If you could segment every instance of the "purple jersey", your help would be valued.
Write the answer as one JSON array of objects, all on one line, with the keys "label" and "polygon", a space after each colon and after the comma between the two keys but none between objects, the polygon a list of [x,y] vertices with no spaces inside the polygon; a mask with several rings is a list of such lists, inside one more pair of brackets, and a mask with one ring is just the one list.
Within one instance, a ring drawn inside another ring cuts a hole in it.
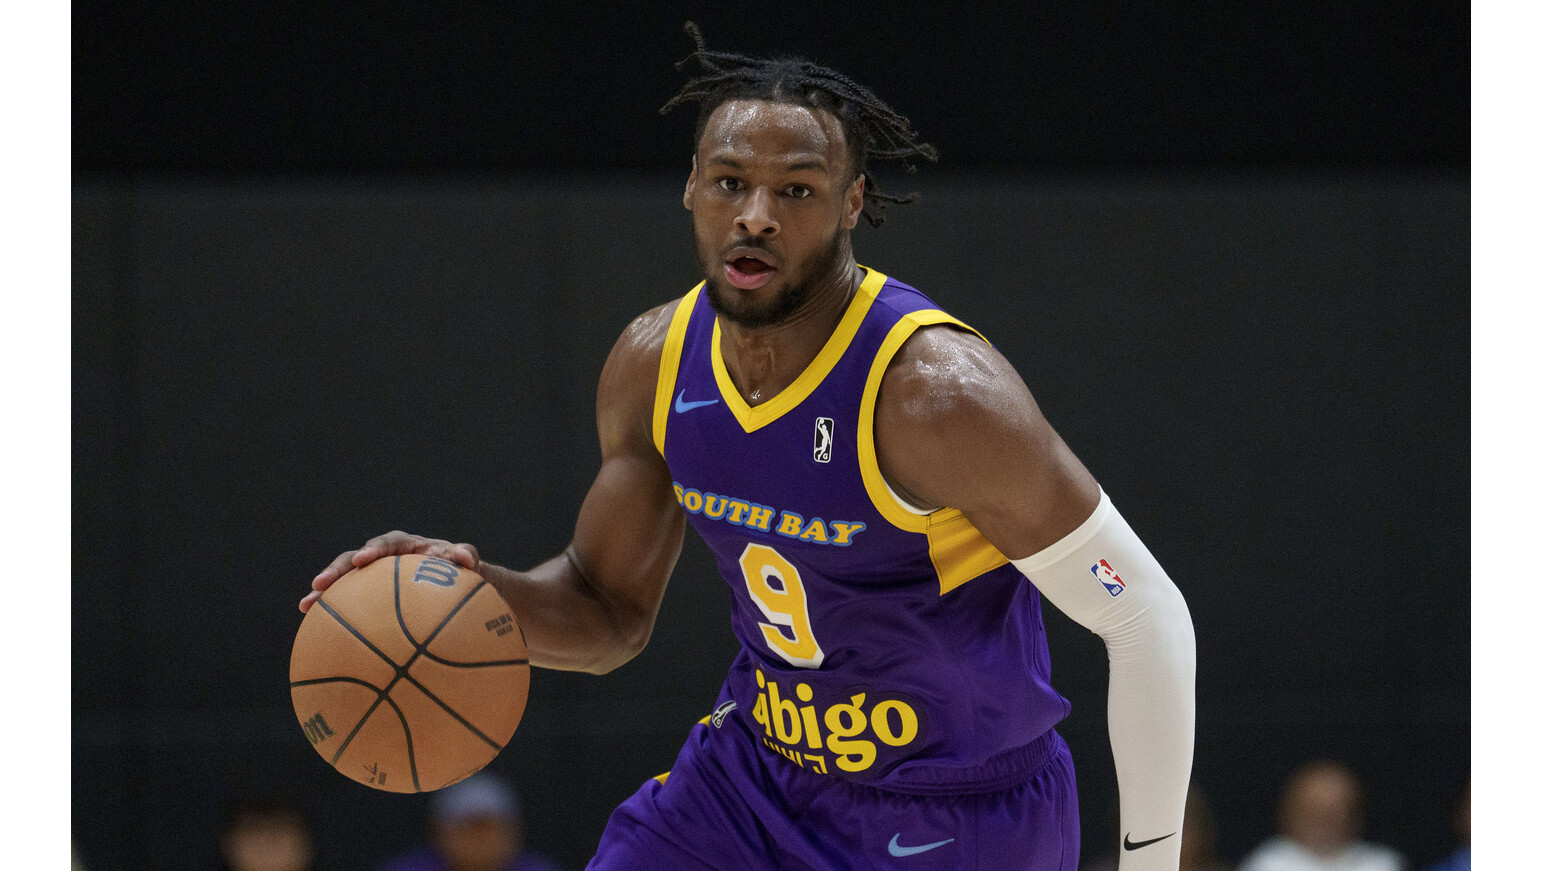
[{"label": "purple jersey", "polygon": [[751,407],[739,396],[722,361],[715,313],[699,286],[682,300],[667,333],[652,428],[689,520],[714,553],[732,592],[732,627],[744,647],[731,668],[725,691],[760,737],[761,747],[805,769],[898,792],[942,794],[989,790],[1014,782],[1043,762],[1043,738],[1070,708],[1052,686],[1037,590],[954,508],[919,514],[899,502],[878,471],[872,432],[876,394],[886,367],[904,341],[921,326],[944,323],[968,329],[911,287],[870,270],[822,352],[790,386],[765,404]]}]

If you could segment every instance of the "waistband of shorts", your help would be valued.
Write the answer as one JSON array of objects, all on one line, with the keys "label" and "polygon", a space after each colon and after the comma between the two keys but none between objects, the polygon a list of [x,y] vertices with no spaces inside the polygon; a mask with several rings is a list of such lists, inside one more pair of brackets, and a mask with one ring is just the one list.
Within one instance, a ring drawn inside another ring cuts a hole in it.
[{"label": "waistband of shorts", "polygon": [[880,781],[863,785],[886,792],[925,796],[966,794],[992,792],[1014,786],[1037,775],[1066,746],[1057,732],[1051,729],[1027,744],[1002,752],[971,768],[957,769],[934,767],[918,767],[896,773]]}]

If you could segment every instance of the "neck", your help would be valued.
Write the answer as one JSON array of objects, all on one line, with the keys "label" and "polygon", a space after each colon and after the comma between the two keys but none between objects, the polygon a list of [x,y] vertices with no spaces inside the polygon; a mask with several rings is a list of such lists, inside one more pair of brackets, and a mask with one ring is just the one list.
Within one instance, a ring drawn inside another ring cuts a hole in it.
[{"label": "neck", "polygon": [[819,353],[835,330],[865,275],[849,253],[823,278],[817,280],[806,302],[782,322],[766,327],[746,328],[722,318],[717,319],[722,333],[721,354],[728,372],[743,399],[751,406],[762,404],[779,394],[801,374]]}]

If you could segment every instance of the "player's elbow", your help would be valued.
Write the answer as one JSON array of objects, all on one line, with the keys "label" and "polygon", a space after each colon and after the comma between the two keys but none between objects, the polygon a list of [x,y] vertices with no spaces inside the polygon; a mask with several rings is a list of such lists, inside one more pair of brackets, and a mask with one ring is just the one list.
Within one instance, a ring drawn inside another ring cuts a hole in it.
[{"label": "player's elbow", "polygon": [[1167,612],[1162,618],[1164,629],[1171,639],[1170,646],[1173,667],[1185,684],[1191,686],[1196,678],[1196,634],[1189,610],[1180,594],[1173,597],[1174,601],[1166,606]]},{"label": "player's elbow", "polygon": [[643,644],[611,648],[604,655],[581,670],[587,673],[595,675],[606,675],[625,664],[639,654],[645,645],[645,640]]},{"label": "player's elbow", "polygon": [[1169,582],[1147,596],[1139,610],[1128,613],[1125,619],[1100,631],[1111,658],[1155,658],[1161,661],[1165,670],[1174,678],[1191,686],[1196,674],[1196,635],[1190,612],[1183,597],[1176,587]]},{"label": "player's elbow", "polygon": [[652,616],[630,615],[626,617],[617,617],[613,622],[604,644],[600,645],[595,658],[580,670],[595,675],[605,675],[624,665],[642,652],[650,639],[654,624]]}]

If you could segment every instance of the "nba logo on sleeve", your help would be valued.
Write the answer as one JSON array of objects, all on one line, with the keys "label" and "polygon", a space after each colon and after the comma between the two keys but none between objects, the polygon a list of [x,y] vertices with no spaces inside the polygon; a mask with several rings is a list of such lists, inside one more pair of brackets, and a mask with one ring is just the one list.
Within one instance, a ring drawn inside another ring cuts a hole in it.
[{"label": "nba logo on sleeve", "polygon": [[1102,558],[1098,564],[1091,567],[1092,573],[1107,591],[1110,596],[1116,597],[1126,590],[1126,584],[1113,569],[1106,560]]},{"label": "nba logo on sleeve", "polygon": [[816,421],[815,443],[814,450],[814,460],[819,463],[827,463],[831,460],[834,421],[827,417],[819,417]]}]

